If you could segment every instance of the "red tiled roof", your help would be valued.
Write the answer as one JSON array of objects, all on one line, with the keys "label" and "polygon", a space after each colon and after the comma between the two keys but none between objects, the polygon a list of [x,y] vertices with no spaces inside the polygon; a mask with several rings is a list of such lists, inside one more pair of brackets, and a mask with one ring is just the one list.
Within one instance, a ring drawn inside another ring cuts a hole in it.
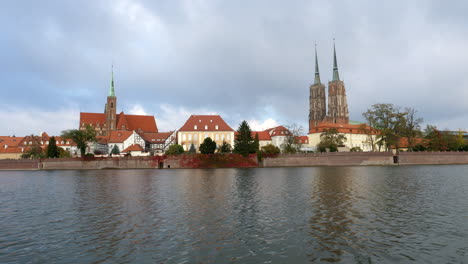
[{"label": "red tiled roof", "polygon": [[7,148],[2,147],[1,149],[0,147],[0,153],[23,153],[21,147],[15,147],[17,146],[12,147],[8,146]]},{"label": "red tiled roof", "polygon": [[126,118],[128,123],[128,127],[127,129],[146,132],[158,132],[156,121],[154,117],[155,116],[134,115],[125,115]]},{"label": "red tiled roof", "polygon": [[283,126],[279,126],[265,130],[266,131],[273,137],[274,136],[285,136],[291,133],[288,129]]},{"label": "red tiled roof", "polygon": [[[178,131],[235,131],[218,115],[191,115],[184,125]],[[218,129],[215,128],[218,126]],[[195,128],[196,125],[196,130]]]},{"label": "red tiled roof", "polygon": [[163,142],[169,137],[173,134],[173,131],[169,132],[165,132],[151,133],[142,133],[141,135],[146,141],[151,142],[157,143],[158,142]]},{"label": "red tiled roof", "polygon": [[306,136],[300,136],[296,137],[296,142],[300,144],[307,144],[308,142],[308,137]]},{"label": "red tiled roof", "polygon": [[105,114],[103,113],[87,113],[81,112],[80,115],[80,126],[84,123],[86,124],[95,125],[98,123],[102,125],[104,125],[106,120]]},{"label": "red tiled roof", "polygon": [[122,112],[118,115],[117,120],[118,120],[116,128],[119,129],[128,129],[129,127],[126,117],[124,113],[125,112]]},{"label": "red tiled roof", "polygon": [[[130,130],[142,131],[147,132],[158,132],[156,122],[154,116],[136,115],[127,115],[122,112],[117,116],[117,129],[122,129],[122,125],[125,125],[125,129]],[[105,125],[106,117],[104,113],[86,113],[80,112],[80,128],[83,123],[93,125],[91,126],[96,126],[96,124],[100,124],[101,126]]]},{"label": "red tiled roof", "polygon": [[371,127],[365,124],[359,124],[355,125],[347,124],[341,124],[325,122],[321,122],[317,126],[310,129],[309,134],[314,133],[321,133],[325,131],[323,130],[327,130],[333,128],[337,129],[339,133],[358,134],[366,134],[366,132],[362,130],[363,125],[366,130],[372,129],[373,130],[373,134],[378,134],[378,130]]},{"label": "red tiled roof", "polygon": [[1,149],[2,147],[3,149],[6,144],[9,147],[18,146],[21,141],[22,141],[24,137],[16,137],[4,136],[0,136],[0,145]]},{"label": "red tiled roof", "polygon": [[128,147],[122,151],[120,152],[123,153],[127,153],[133,151],[142,151],[143,153],[144,149],[140,146],[142,145],[136,144],[132,144],[132,145]]},{"label": "red tiled roof", "polygon": [[133,131],[119,130],[115,131],[111,131],[108,141],[110,143],[123,143],[129,137],[133,134]]}]

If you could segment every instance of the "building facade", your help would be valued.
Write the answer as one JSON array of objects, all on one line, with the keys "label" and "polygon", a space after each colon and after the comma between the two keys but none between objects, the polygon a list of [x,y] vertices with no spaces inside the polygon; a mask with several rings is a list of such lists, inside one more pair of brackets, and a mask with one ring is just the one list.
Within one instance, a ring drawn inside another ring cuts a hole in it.
[{"label": "building facade", "polygon": [[194,145],[196,150],[198,151],[200,146],[207,137],[210,137],[219,146],[225,142],[233,146],[234,144],[234,130],[218,115],[192,115],[181,128],[177,131],[177,143],[183,147],[185,151],[189,150],[192,144]]}]

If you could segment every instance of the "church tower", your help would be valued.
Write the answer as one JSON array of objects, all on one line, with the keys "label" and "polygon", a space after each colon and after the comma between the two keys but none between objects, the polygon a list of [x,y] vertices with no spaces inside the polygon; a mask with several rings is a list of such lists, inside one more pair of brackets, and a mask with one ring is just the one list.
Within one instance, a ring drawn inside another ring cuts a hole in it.
[{"label": "church tower", "polygon": [[105,134],[106,136],[110,135],[110,131],[116,130],[116,115],[117,103],[117,99],[115,95],[114,85],[113,68],[112,66],[111,86],[110,87],[109,95],[107,98],[107,102],[105,106],[105,112],[106,122],[105,126],[106,130]]},{"label": "church tower", "polygon": [[309,110],[310,108],[309,117],[309,132],[314,127],[315,127],[321,122],[322,122],[326,115],[326,105],[325,86],[321,83],[318,62],[317,52],[317,48],[315,45],[315,75],[314,84],[310,86],[310,94],[309,99],[310,105]]},{"label": "church tower", "polygon": [[334,54],[333,75],[333,79],[328,84],[328,110],[327,121],[332,123],[343,124],[349,124],[349,114],[345,87],[344,82],[340,80],[339,75],[337,63],[335,43],[334,46]]}]

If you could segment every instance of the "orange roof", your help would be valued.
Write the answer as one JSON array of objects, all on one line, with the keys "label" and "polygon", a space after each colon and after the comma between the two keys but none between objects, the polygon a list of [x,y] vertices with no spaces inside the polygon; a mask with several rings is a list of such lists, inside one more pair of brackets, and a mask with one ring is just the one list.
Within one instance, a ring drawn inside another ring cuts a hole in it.
[{"label": "orange roof", "polygon": [[94,125],[98,123],[102,125],[105,124],[106,118],[104,113],[87,113],[81,112],[80,115],[80,127],[83,123],[87,124]]},{"label": "orange roof", "polygon": [[118,120],[116,128],[117,127],[119,129],[127,129],[129,127],[128,124],[127,120],[125,116],[124,112],[122,112],[118,115],[117,120]]},{"label": "orange roof", "polygon": [[6,144],[9,147],[18,146],[21,141],[22,141],[24,137],[16,137],[4,136],[0,136],[0,145],[1,149],[2,147],[3,149]]},{"label": "orange roof", "polygon": [[8,146],[7,148],[2,147],[1,149],[0,147],[0,153],[22,153],[22,148],[20,147],[15,147],[17,146],[12,147]]},{"label": "orange roof", "polygon": [[341,124],[326,122],[320,122],[317,127],[312,127],[309,132],[309,134],[316,133],[321,133],[325,131],[326,130],[333,128],[337,129],[339,133],[358,134],[366,134],[366,132],[362,130],[363,125],[366,130],[372,129],[373,130],[373,134],[378,134],[378,130],[369,126],[365,124],[359,124],[355,125],[347,124]]},{"label": "orange roof", "polygon": [[191,115],[184,125],[178,131],[235,131],[218,115]]},{"label": "orange roof", "polygon": [[128,129],[133,130],[147,132],[158,132],[156,121],[154,117],[155,116],[133,115],[125,115],[126,118],[128,123]]},{"label": "orange roof", "polygon": [[[124,129],[140,131],[149,132],[158,132],[154,116],[136,115],[126,115],[122,111],[117,117],[116,123],[118,129],[122,129],[122,125],[126,125]],[[101,126],[105,125],[106,117],[104,113],[86,113],[80,112],[80,127],[82,123],[87,124],[94,126],[100,124]]]},{"label": "orange roof", "polygon": [[163,142],[169,137],[173,134],[173,131],[169,132],[165,132],[151,133],[144,133],[141,135],[146,141],[151,142],[155,142],[155,143],[159,142]]},{"label": "orange roof", "polygon": [[133,151],[144,151],[144,149],[140,146],[142,145],[136,144],[132,144],[132,145],[128,147],[122,151],[120,152],[123,153],[127,153]]},{"label": "orange roof", "polygon": [[266,130],[270,135],[271,136],[285,136],[291,133],[288,129],[283,126],[276,126],[278,127],[271,128]]},{"label": "orange roof", "polygon": [[111,131],[108,141],[110,143],[122,143],[127,139],[133,134],[133,131],[119,130],[115,131]]}]

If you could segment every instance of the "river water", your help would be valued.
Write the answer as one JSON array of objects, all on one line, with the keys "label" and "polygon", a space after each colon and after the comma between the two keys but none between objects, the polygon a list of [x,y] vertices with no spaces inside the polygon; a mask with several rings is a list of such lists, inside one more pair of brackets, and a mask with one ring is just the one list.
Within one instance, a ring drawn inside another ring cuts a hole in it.
[{"label": "river water", "polygon": [[377,263],[468,263],[468,166],[384,166],[380,167],[332,167],[298,168],[162,170],[32,171],[0,171],[0,263],[306,263],[310,262]]}]

